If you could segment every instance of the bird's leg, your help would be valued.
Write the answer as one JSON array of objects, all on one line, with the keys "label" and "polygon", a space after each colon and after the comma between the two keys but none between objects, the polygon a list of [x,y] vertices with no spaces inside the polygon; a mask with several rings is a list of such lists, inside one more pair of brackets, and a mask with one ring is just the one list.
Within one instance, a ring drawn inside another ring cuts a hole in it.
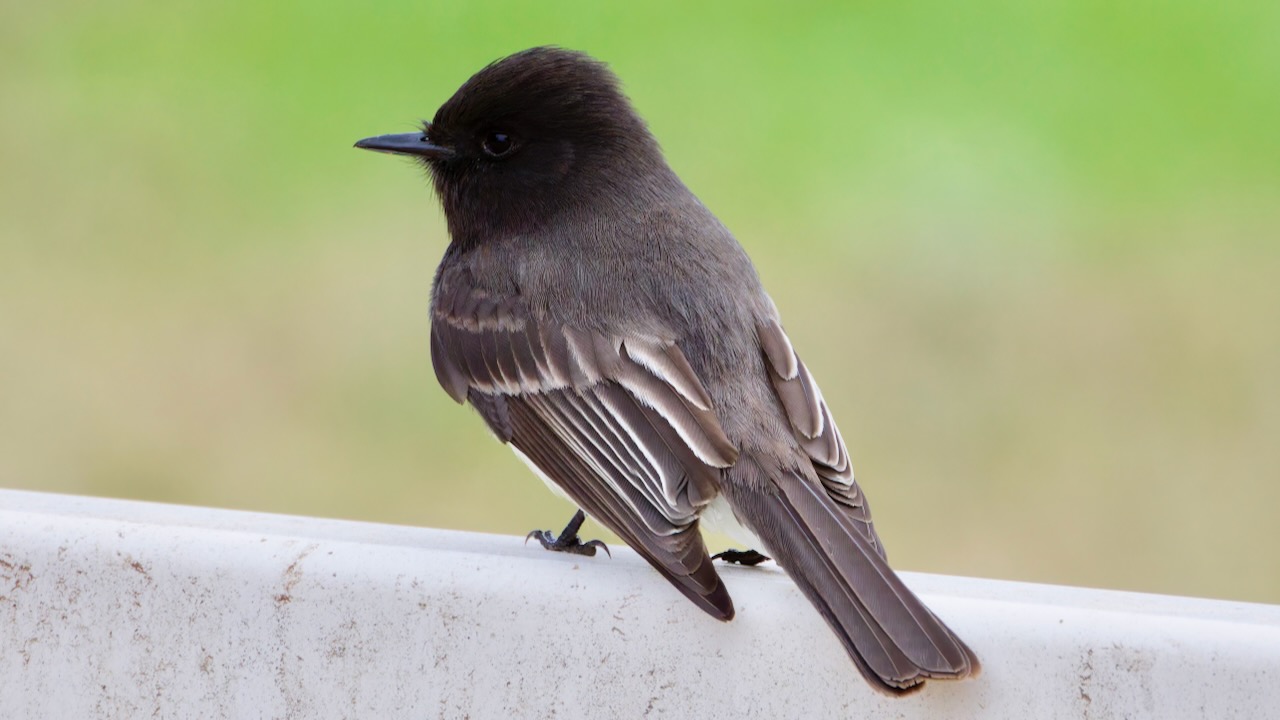
[{"label": "bird's leg", "polygon": [[716,554],[712,556],[712,560],[719,559],[727,563],[749,566],[755,566],[761,563],[773,559],[755,550],[739,550],[731,549]]},{"label": "bird's leg", "polygon": [[594,556],[598,548],[603,549],[611,557],[608,547],[600,540],[593,540],[584,543],[578,535],[579,530],[585,519],[584,511],[579,509],[557,537],[547,530],[534,530],[527,535],[526,542],[530,539],[537,539],[544,548],[548,550],[590,556]]}]

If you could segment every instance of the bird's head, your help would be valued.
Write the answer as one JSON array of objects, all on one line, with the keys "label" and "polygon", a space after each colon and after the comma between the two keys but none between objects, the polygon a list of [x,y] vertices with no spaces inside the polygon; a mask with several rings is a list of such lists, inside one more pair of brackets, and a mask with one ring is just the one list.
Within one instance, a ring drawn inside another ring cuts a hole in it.
[{"label": "bird's head", "polygon": [[357,142],[356,147],[417,157],[429,171],[442,202],[454,241],[467,244],[487,238],[529,231],[577,205],[631,192],[636,180],[666,169],[658,146],[621,91],[616,76],[603,64],[581,53],[553,47],[538,47],[498,60],[471,76],[419,132],[372,137]]}]

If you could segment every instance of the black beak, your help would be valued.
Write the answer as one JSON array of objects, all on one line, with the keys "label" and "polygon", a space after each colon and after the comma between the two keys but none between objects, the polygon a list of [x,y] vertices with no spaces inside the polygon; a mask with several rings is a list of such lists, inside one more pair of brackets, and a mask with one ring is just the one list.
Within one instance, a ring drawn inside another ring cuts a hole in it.
[{"label": "black beak", "polygon": [[447,159],[454,155],[452,148],[434,144],[429,140],[424,132],[413,132],[415,133],[389,134],[366,138],[354,143],[356,148],[366,149],[393,154],[414,155],[435,159]]}]

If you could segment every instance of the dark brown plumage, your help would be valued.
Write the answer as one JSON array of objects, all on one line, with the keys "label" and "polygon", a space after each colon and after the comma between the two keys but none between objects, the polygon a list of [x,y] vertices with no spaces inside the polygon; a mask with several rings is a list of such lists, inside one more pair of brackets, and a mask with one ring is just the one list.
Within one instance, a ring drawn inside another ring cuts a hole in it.
[{"label": "dark brown plumage", "polygon": [[964,679],[979,672],[976,656],[906,588],[889,567],[838,430],[814,379],[795,353],[752,265],[738,243],[667,166],[659,147],[604,65],[578,52],[537,47],[493,63],[468,80],[419,133],[369,138],[357,146],[418,157],[428,169],[444,208],[452,241],[434,278],[431,347],[436,376],[450,397],[473,406],[496,435],[589,514],[615,532],[697,605],[719,619],[732,619],[733,603],[702,542],[699,518],[719,513],[738,523],[780,563],[838,635],[861,672],[881,691],[902,694],[930,678]]}]

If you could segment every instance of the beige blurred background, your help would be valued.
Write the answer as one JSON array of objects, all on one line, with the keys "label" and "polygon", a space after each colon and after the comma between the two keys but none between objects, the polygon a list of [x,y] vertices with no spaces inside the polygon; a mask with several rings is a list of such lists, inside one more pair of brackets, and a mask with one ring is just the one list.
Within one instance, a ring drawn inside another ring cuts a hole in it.
[{"label": "beige blurred background", "polygon": [[413,164],[351,149],[358,137],[412,129],[485,62],[532,45],[556,42],[610,61],[681,175],[747,246],[835,411],[896,566],[906,569],[1280,603],[1280,43],[1280,3],[1065,3],[800,3],[754,10],[740,3],[442,3],[212,2],[5,3],[0,18],[0,486],[522,534],[535,527],[558,529],[571,513],[436,386],[427,350],[429,279],[447,241],[437,204]]}]

